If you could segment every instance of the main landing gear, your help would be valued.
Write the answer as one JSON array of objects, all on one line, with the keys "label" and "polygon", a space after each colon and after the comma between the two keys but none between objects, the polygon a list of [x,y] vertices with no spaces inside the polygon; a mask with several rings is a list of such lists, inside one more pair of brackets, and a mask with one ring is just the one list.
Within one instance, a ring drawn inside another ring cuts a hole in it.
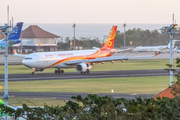
[{"label": "main landing gear", "polygon": [[58,67],[58,70],[55,70],[55,74],[63,74],[64,72],[64,70],[60,70]]},{"label": "main landing gear", "polygon": [[86,72],[81,72],[81,74],[89,74],[90,72],[90,70],[88,68]]}]

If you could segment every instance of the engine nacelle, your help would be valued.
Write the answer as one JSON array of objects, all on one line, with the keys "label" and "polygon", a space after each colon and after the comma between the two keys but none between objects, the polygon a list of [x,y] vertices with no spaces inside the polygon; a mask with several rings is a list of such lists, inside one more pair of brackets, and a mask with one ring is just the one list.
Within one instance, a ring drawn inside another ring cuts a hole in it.
[{"label": "engine nacelle", "polygon": [[79,72],[86,72],[87,70],[91,70],[92,68],[92,66],[86,63],[79,63],[81,64],[77,64],[76,67],[76,71]]}]

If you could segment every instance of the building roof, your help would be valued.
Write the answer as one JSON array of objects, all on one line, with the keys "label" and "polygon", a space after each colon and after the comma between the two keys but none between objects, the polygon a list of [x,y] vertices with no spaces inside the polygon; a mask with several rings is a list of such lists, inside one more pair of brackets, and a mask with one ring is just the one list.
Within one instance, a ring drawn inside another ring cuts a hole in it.
[{"label": "building roof", "polygon": [[[171,91],[171,88],[168,88],[164,90],[158,94],[153,97],[156,101],[157,96],[158,97],[162,98],[162,97],[175,98],[175,97],[180,95],[180,94],[175,91],[172,91],[177,94],[175,95],[173,95]],[[177,84],[173,84],[177,87],[178,89],[178,85]]]},{"label": "building roof", "polygon": [[40,28],[39,26],[35,25],[30,25],[29,27],[22,31],[22,38],[58,38],[60,37],[56,35],[46,31]]},{"label": "building roof", "polygon": [[[6,34],[2,33],[0,33],[0,40],[3,39],[4,39],[5,35]],[[0,30],[0,32],[2,32],[2,30]]]},{"label": "building roof", "polygon": [[0,33],[0,40],[3,39],[4,39],[4,34],[2,33]]}]

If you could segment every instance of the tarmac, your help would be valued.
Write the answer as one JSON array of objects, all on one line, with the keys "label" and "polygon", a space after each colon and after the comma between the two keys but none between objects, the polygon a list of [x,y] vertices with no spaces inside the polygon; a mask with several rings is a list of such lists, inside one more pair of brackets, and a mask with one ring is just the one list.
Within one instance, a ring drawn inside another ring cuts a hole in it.
[{"label": "tarmac", "polygon": [[[136,77],[153,76],[168,76],[169,74],[170,73],[166,71],[163,69],[152,69],[150,70],[128,70],[110,71],[94,71],[89,74],[82,74],[75,72],[67,72],[63,74],[47,73],[38,73],[35,75],[31,75],[31,73],[27,74],[9,74],[8,76],[8,80],[9,82],[22,81],[28,81],[45,80],[60,80],[77,79],[81,79],[104,78],[108,78],[125,77]],[[4,74],[0,74],[0,82],[4,82]],[[179,72],[180,72],[180,70],[178,69],[173,73],[175,74]]]},{"label": "tarmac", "polygon": [[[81,95],[84,99],[87,95],[88,94],[95,94],[93,93],[87,93],[79,92],[81,93],[69,92],[9,92],[9,96],[12,97],[17,97],[32,98],[50,98],[58,100],[71,100],[71,97],[74,96]],[[135,97],[137,97],[141,96],[143,98],[150,98],[154,96],[154,94],[131,94],[115,93],[99,93],[96,95],[101,96],[111,96],[115,99],[120,98],[124,98],[128,100],[135,99]],[[2,92],[0,92],[0,96],[2,96],[5,94]]]}]

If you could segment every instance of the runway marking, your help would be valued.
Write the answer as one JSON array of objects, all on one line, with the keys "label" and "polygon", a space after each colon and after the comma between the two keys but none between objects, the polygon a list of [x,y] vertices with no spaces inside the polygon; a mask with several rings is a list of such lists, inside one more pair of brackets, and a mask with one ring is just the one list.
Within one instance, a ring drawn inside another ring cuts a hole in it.
[{"label": "runway marking", "polygon": [[[41,80],[46,79],[44,80],[50,79],[48,80],[53,79],[77,79],[81,78],[82,80],[82,78],[86,79],[93,78],[98,78],[113,77],[111,78],[116,77],[134,77],[149,76],[158,76],[169,75],[169,73],[155,73],[153,74],[132,74],[118,75],[97,75],[91,76],[87,75],[87,76],[82,75],[76,76],[68,76],[62,77],[64,76],[52,77],[41,77],[27,78],[9,78],[9,80],[14,80],[14,81],[18,80],[16,81],[21,80]],[[4,79],[0,79],[1,82],[5,80]]]}]

